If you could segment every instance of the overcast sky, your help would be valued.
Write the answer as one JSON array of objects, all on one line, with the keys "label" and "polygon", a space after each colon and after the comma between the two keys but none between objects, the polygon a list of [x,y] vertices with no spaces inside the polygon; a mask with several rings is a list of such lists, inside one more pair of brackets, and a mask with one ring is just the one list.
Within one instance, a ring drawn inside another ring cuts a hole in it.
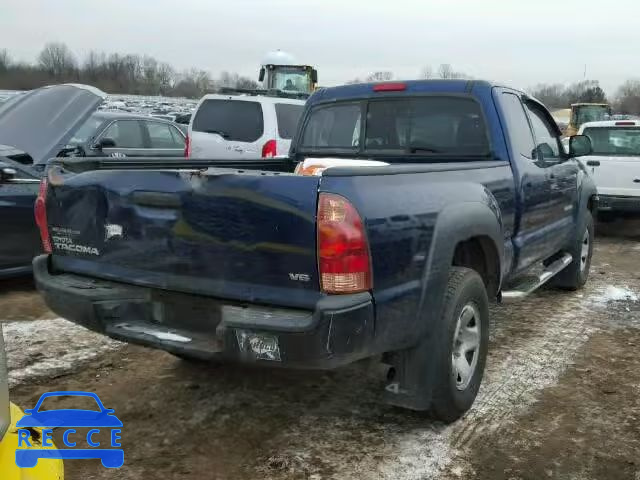
[{"label": "overcast sky", "polygon": [[301,62],[317,66],[321,85],[335,85],[377,70],[390,70],[399,78],[416,78],[424,65],[446,63],[474,77],[500,81],[522,89],[540,82],[567,83],[583,79],[585,64],[588,79],[599,79],[604,88],[611,94],[624,79],[640,76],[640,0],[534,0],[181,0],[0,0],[0,48],[7,48],[15,59],[32,61],[47,41],[64,41],[80,59],[91,49],[109,52],[147,54],[170,63],[179,70],[192,67],[210,70],[214,76],[225,69],[256,78],[261,60],[267,51],[280,48],[291,53]]}]

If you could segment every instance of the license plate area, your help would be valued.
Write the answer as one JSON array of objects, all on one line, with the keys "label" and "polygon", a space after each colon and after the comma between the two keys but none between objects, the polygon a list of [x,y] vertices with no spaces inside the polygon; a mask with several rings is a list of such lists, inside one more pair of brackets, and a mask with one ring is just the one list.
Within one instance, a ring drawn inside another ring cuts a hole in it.
[{"label": "license plate area", "polygon": [[155,290],[151,292],[150,313],[150,321],[155,324],[191,331],[208,333],[215,337],[216,329],[222,320],[222,308],[219,302],[208,297]]}]

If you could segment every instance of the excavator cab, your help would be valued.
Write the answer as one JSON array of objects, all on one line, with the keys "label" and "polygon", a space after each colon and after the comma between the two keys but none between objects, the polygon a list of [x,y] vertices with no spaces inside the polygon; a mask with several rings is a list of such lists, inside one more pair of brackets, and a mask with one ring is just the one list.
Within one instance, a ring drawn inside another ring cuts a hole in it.
[{"label": "excavator cab", "polygon": [[317,85],[317,70],[310,66],[304,65],[277,65],[269,64],[262,67],[260,73],[259,79],[267,90],[276,90],[288,93],[295,93],[312,94]]},{"label": "excavator cab", "polygon": [[317,89],[318,76],[317,70],[312,66],[301,64],[295,60],[293,56],[280,50],[276,50],[267,54],[263,60],[259,75],[259,80],[262,84],[264,90],[297,96],[309,96]]}]

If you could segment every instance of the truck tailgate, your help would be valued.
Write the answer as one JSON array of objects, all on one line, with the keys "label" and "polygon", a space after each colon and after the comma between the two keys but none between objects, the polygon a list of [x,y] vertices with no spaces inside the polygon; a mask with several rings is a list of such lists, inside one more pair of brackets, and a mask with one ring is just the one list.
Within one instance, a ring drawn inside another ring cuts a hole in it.
[{"label": "truck tailgate", "polygon": [[320,296],[317,270],[315,218],[319,178],[269,172],[211,168],[205,171],[185,170],[100,170],[62,176],[63,181],[50,182],[46,200],[49,231],[53,247],[52,266],[54,271],[66,271],[140,285],[249,302],[308,308],[313,306]]}]

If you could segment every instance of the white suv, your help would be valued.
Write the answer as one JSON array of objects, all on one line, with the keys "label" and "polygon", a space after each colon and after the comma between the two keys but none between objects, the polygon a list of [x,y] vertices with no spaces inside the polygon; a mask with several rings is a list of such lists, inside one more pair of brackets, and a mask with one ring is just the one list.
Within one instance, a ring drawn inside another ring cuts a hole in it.
[{"label": "white suv", "polygon": [[287,155],[292,139],[305,104],[304,100],[264,96],[208,94],[204,96],[198,104],[189,125],[185,156],[193,158],[215,158],[252,160]]}]

